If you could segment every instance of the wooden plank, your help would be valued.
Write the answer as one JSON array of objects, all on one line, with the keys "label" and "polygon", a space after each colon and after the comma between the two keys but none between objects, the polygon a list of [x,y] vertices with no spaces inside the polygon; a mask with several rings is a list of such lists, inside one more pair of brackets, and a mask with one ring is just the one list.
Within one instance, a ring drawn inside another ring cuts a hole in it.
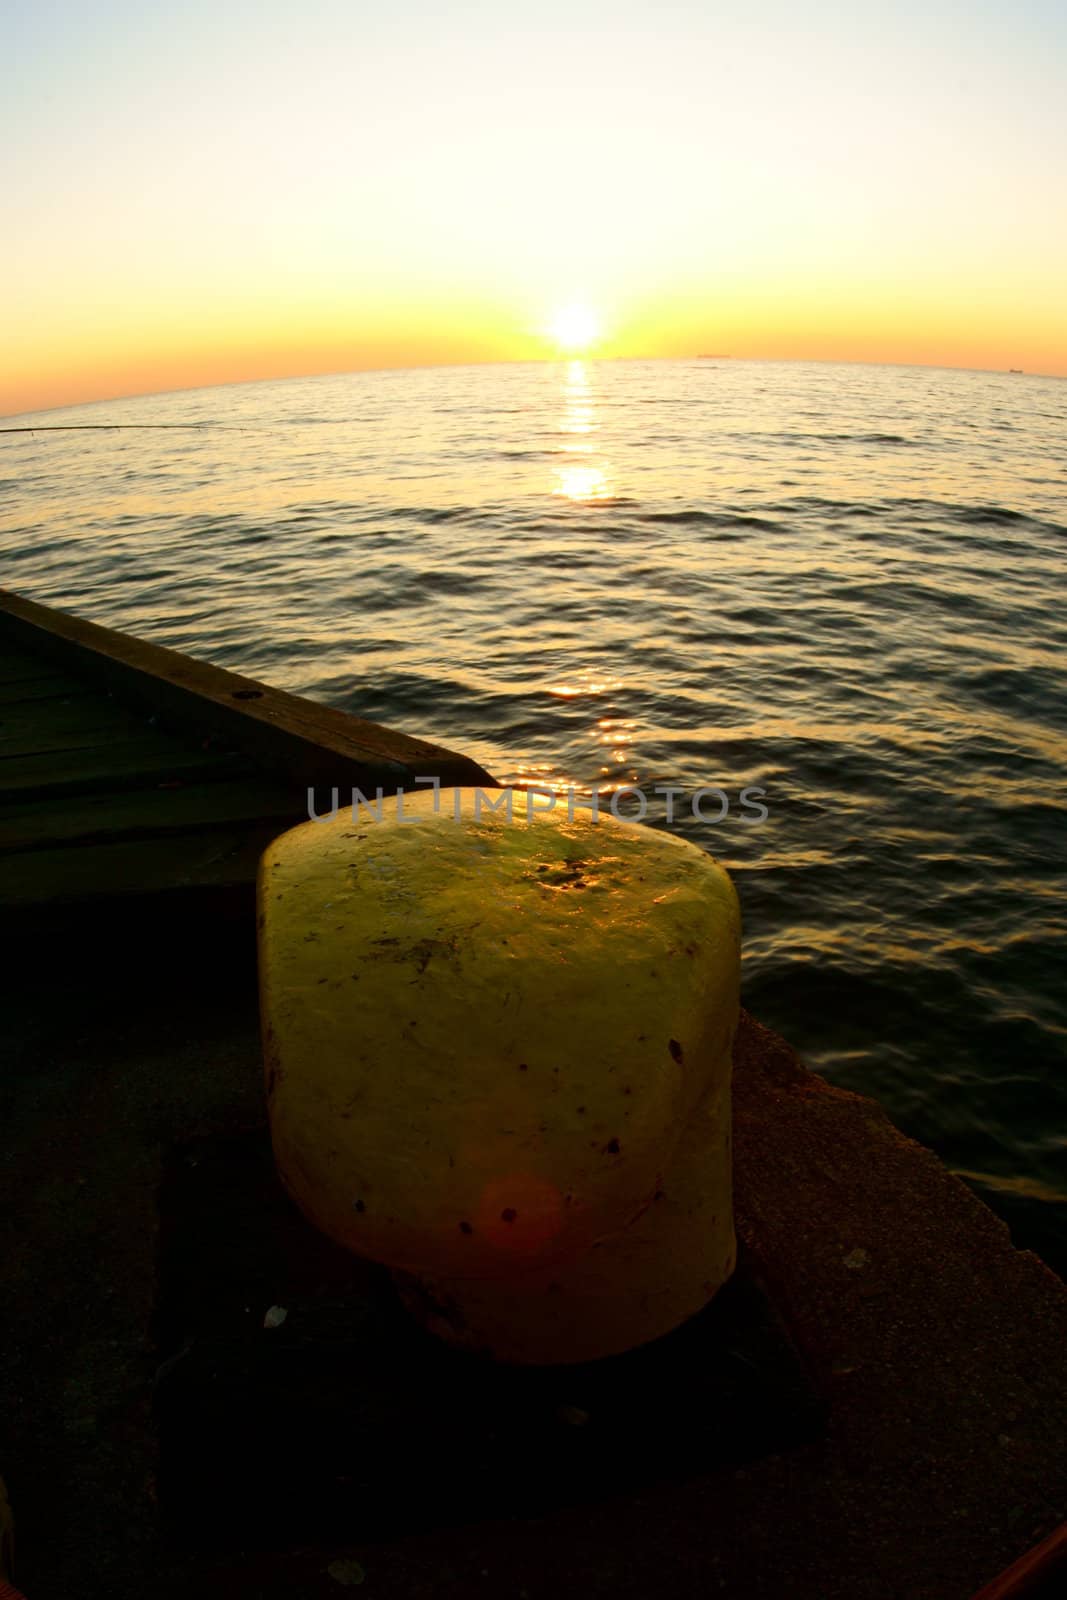
[{"label": "wooden plank", "polygon": [[60,699],[72,699],[84,696],[94,696],[100,692],[74,677],[66,674],[56,673],[7,683],[0,682],[0,710],[6,706],[24,705],[41,700]]},{"label": "wooden plank", "polygon": [[52,752],[10,758],[0,763],[0,798],[51,796],[139,789],[171,782],[186,783],[249,774],[249,761],[238,754],[189,749],[177,743],[166,745],[153,738],[141,741],[131,740],[122,745],[77,752]]},{"label": "wooden plank", "polygon": [[186,832],[222,824],[276,819],[280,829],[307,820],[306,791],[280,785],[260,776],[173,788],[150,788],[100,795],[76,795],[54,800],[40,800],[32,805],[0,805],[0,854],[85,843],[114,842]]},{"label": "wooden plank", "polygon": [[[54,697],[0,706],[0,735],[6,732],[23,734],[34,729],[85,725],[96,717],[105,728],[118,724],[143,730],[151,727],[151,716],[143,710],[132,708],[85,684],[81,694]],[[171,734],[164,734],[168,738],[176,738]]]},{"label": "wooden plank", "polygon": [[[278,831],[275,825],[261,822],[243,827],[231,826],[164,838],[37,851],[0,856],[0,904],[11,910],[42,905],[60,906],[96,899],[136,901],[136,897],[173,889],[215,889],[253,883],[260,855]],[[151,938],[151,928],[145,928],[145,936]]]},{"label": "wooden plank", "polygon": [[0,653],[0,684],[4,685],[21,683],[46,676],[58,676],[55,668],[38,654],[30,651],[16,653]]},{"label": "wooden plank", "polygon": [[73,751],[140,738],[153,739],[162,746],[176,744],[189,745],[188,737],[178,740],[175,735],[153,727],[144,712],[136,712],[118,704],[100,693],[72,700],[46,700],[25,706],[0,708],[0,762],[15,756],[37,752],[67,750]]},{"label": "wooden plank", "polygon": [[279,691],[259,682],[32,602],[0,589],[0,653],[34,652],[79,675],[92,676],[121,698],[150,707],[165,722],[221,736],[263,766],[308,784],[392,788],[413,786],[416,776],[435,775],[445,784],[494,786],[494,781],[477,763],[435,744]]}]

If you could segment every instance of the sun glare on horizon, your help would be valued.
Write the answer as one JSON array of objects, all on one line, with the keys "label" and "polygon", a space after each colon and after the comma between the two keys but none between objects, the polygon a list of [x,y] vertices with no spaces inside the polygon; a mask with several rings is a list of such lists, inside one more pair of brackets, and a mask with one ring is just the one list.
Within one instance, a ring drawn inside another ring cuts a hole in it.
[{"label": "sun glare on horizon", "polygon": [[587,351],[600,335],[600,322],[595,312],[584,304],[572,303],[556,309],[549,322],[548,332],[558,346],[570,355]]}]

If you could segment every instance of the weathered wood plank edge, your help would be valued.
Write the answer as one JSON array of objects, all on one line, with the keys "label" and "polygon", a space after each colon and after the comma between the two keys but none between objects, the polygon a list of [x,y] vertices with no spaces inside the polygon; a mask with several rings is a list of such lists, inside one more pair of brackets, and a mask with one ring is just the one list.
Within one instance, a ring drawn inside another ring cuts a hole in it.
[{"label": "weathered wood plank edge", "polygon": [[217,824],[162,838],[118,838],[73,849],[63,847],[6,855],[0,858],[0,901],[8,915],[17,916],[35,906],[61,908],[105,900],[129,906],[169,890],[234,889],[254,881],[258,861],[279,831],[271,818],[250,823]]},{"label": "weathered wood plank edge", "polygon": [[235,778],[75,795],[65,792],[51,799],[34,796],[21,805],[18,796],[0,808],[0,873],[5,855],[78,848],[88,845],[185,835],[221,825],[254,825],[274,821],[280,831],[306,819],[289,788],[264,779],[258,772]]},{"label": "weathered wood plank edge", "polygon": [[367,791],[412,785],[417,777],[439,777],[443,785],[497,787],[495,781],[477,762],[451,750],[282,691],[261,682],[29,600],[0,587],[0,650],[26,650],[59,664],[65,672],[90,678],[127,703],[150,707],[162,725],[220,736],[261,768],[309,786],[355,785]]}]

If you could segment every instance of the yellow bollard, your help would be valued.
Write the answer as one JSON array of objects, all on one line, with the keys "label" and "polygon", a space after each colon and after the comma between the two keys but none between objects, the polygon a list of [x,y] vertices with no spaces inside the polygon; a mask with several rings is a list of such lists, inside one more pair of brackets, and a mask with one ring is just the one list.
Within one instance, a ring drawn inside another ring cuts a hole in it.
[{"label": "yellow bollard", "polygon": [[406,1303],[441,1337],[502,1360],[529,1363],[580,1361],[617,1353],[665,1333],[706,1304],[734,1269],[735,1253],[730,1174],[730,1055],[738,1008],[739,910],[730,878],[703,851],[673,836],[617,819],[554,811],[527,818],[519,796],[512,820],[463,789],[384,802],[380,821],[369,811],[306,824],[277,839],[264,855],[259,878],[260,980],[268,1102],[276,1164],[289,1192],[311,1221],[336,1241],[391,1268]]}]

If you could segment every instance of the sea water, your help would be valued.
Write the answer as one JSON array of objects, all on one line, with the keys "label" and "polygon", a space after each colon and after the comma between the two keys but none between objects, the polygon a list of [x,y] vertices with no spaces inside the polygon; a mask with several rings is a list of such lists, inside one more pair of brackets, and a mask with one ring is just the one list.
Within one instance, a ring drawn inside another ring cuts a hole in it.
[{"label": "sea water", "polygon": [[[832,1081],[879,1098],[901,1127],[932,1146],[1008,1218],[1018,1237],[1067,1270],[1067,823],[1067,620],[1067,382],[948,370],[691,359],[672,362],[575,362],[366,373],[234,386],[85,406],[1,423],[35,430],[0,434],[0,570],[6,587],[472,754],[501,781],[636,806],[712,851],[733,873],[745,912],[744,1001]],[[741,807],[743,789],[762,790],[763,820]]]}]

